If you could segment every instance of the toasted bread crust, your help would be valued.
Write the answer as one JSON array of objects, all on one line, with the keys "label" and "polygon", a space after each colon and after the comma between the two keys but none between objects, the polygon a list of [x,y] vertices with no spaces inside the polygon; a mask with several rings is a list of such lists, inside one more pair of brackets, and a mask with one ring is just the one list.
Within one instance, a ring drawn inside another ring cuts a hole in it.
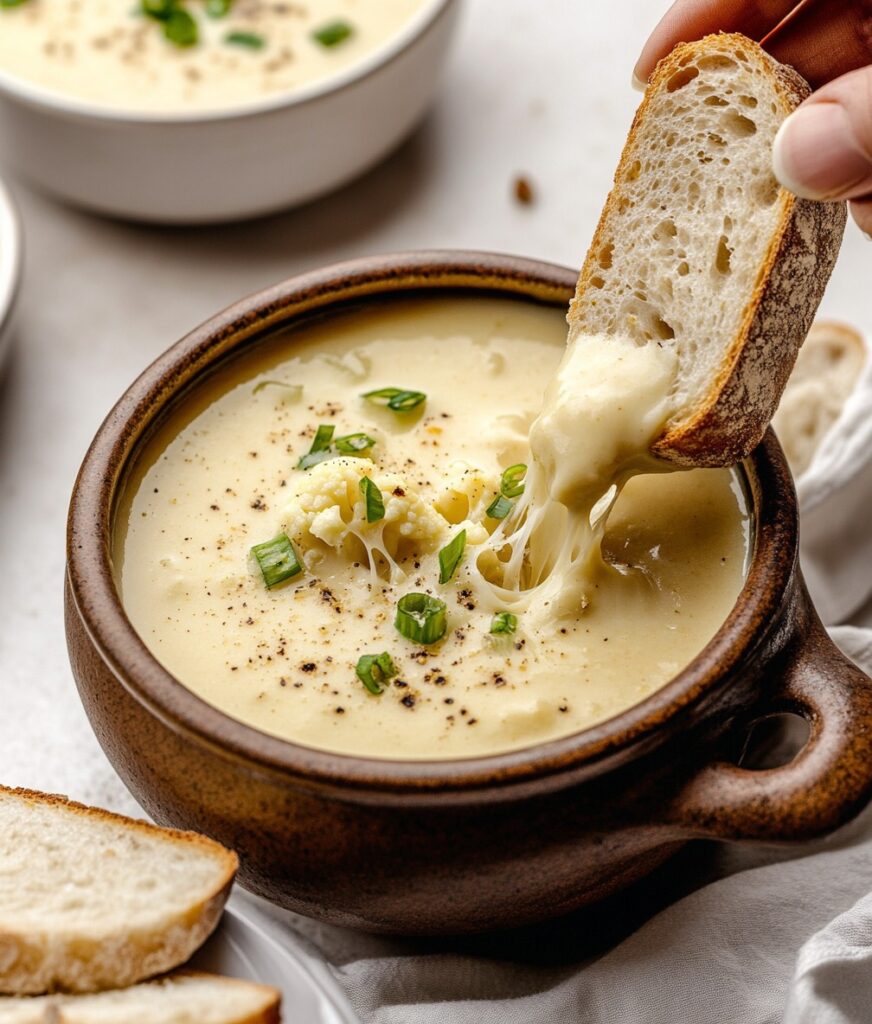
[{"label": "toasted bread crust", "polygon": [[[847,214],[846,203],[820,203],[798,198],[781,188],[778,195],[779,221],[747,305],[740,330],[730,344],[705,399],[683,418],[671,423],[651,447],[653,455],[682,466],[730,466],[747,456],[761,440],[777,408],[799,348],[810,328],[839,251]],[[633,143],[655,92],[690,60],[735,47],[754,54],[771,72],[777,93],[783,98],[785,116],[810,94],[810,87],[793,69],[779,64],[752,41],[739,34],[716,34],[692,43],[680,45],[658,64],[635,117],[615,177],[615,185],[607,201],[583,267],[569,316],[570,325],[580,316],[597,269],[596,255],[605,239],[608,221],[621,199],[621,187],[633,158]]]},{"label": "toasted bread crust", "polygon": [[187,960],[214,930],[220,919],[238,868],[238,856],[217,842],[196,833],[167,829],[72,801],[62,796],[0,786],[0,795],[60,808],[77,816],[101,820],[152,836],[159,835],[166,841],[200,848],[223,866],[218,881],[212,890],[174,916],[168,916],[159,929],[133,931],[103,937],[60,935],[16,929],[7,923],[0,927],[0,992],[15,995],[36,995],[53,992],[84,992],[123,987],[172,969]]},{"label": "toasted bread crust", "polygon": [[[281,1024],[281,994],[279,990],[269,985],[192,970],[179,970],[160,978],[151,979],[146,984],[192,979],[215,983],[228,987],[243,986],[252,994],[257,993],[263,1003],[260,1007],[244,1017],[227,1017],[228,1024]],[[100,995],[100,993],[82,993],[74,995],[61,994],[36,997],[32,1004],[25,998],[0,996],[0,1018],[3,1018],[3,1005],[8,1002],[15,1009],[32,1007],[47,1024],[61,1024],[69,1018],[64,1008],[75,1007],[77,999]]]}]

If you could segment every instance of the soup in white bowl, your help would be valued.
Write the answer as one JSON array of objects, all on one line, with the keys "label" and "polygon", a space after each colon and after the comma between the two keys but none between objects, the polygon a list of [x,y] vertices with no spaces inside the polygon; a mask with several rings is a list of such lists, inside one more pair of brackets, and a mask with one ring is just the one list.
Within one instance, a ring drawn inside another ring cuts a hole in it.
[{"label": "soup in white bowl", "polygon": [[218,110],[295,91],[326,79],[358,63],[390,41],[425,6],[425,0],[81,0],[22,0],[10,6],[0,4],[0,70],[58,94],[99,105],[130,111],[192,113]]}]

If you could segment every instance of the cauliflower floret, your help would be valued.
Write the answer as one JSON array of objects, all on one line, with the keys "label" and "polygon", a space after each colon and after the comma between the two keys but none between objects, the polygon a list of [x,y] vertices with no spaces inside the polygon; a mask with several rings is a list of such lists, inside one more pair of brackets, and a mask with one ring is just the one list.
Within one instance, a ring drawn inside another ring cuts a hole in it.
[{"label": "cauliflower floret", "polygon": [[332,547],[337,547],[343,539],[346,528],[339,505],[337,504],[329,507],[314,516],[309,525],[309,532],[315,537]]},{"label": "cauliflower floret", "polygon": [[487,473],[468,463],[460,461],[451,464],[446,475],[445,482],[434,504],[435,508],[452,524],[458,524],[468,520],[479,521],[483,520],[488,507],[500,488],[500,479]]},{"label": "cauliflower floret", "polygon": [[[404,572],[399,564],[409,557],[429,554],[442,546],[448,538],[449,525],[444,517],[396,474],[377,472],[369,461],[353,458],[335,458],[319,464],[297,478],[297,488],[287,507],[283,521],[287,534],[294,540],[307,563],[328,547],[350,560],[368,562],[372,571],[377,573],[385,569],[392,580],[401,578]],[[365,501],[360,489],[360,478],[368,475],[381,492],[385,508],[385,517],[374,523],[367,522]]]}]

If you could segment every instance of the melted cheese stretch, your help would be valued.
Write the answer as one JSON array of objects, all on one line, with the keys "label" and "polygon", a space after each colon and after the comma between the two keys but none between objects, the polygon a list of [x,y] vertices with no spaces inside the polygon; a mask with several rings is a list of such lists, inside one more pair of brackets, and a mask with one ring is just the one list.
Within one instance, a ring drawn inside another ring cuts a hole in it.
[{"label": "melted cheese stretch", "polygon": [[[605,558],[590,557],[583,575],[542,571],[551,588],[511,590],[520,615],[516,634],[498,638],[489,633],[493,613],[507,609],[504,592],[491,583],[508,553],[490,539],[509,527],[485,516],[506,467],[523,461],[545,481],[550,446],[560,467],[573,457],[572,424],[535,418],[565,350],[565,322],[558,312],[510,300],[446,298],[378,306],[307,327],[239,361],[198,392],[150,444],[119,512],[115,556],[123,603],[146,645],[186,686],[226,712],[267,732],[322,749],[390,758],[454,758],[509,750],[577,731],[626,709],[658,688],[695,656],[724,621],[741,587],[748,542],[748,517],[738,476],[725,470],[637,476],[626,484],[601,530]],[[426,649],[403,638],[393,626],[396,601],[410,591],[431,593],[447,603],[449,628],[443,640]],[[305,563],[305,575],[267,592],[248,549],[285,530]],[[304,472],[294,468],[321,423],[335,424],[336,436],[364,431],[377,440],[371,459],[337,457]],[[367,692],[353,671],[360,655],[389,651],[400,674],[378,698]],[[426,391],[426,406],[401,417],[360,399],[363,392],[388,385]],[[464,527],[468,546],[453,580],[439,584],[438,551]],[[365,472],[384,495],[385,518],[366,524],[358,481]],[[616,449],[589,439],[605,472],[638,443],[630,429]],[[555,535],[583,517],[554,502],[543,506]],[[622,412],[605,401],[581,409],[593,432]],[[592,341],[581,364],[567,355],[563,375],[596,372]],[[665,383],[671,372],[666,356],[652,355]],[[639,402],[657,419],[654,391]],[[532,468],[529,434],[534,421],[533,440],[541,464]],[[641,357],[626,351],[628,374],[639,379],[630,362]],[[548,530],[536,530],[537,543],[550,544]]]},{"label": "melted cheese stretch", "polygon": [[521,500],[491,538],[477,564],[502,599],[516,612],[527,611],[544,618],[567,614],[574,618],[587,603],[607,515],[624,483],[637,472],[661,472],[665,466],[647,454],[651,443],[661,432],[670,412],[669,397],[676,371],[676,352],[656,344],[638,346],[628,338],[579,334],[571,338],[558,371],[545,392],[542,408],[530,427],[530,463]]},{"label": "melted cheese stretch", "polygon": [[[356,63],[389,41],[423,7],[423,0],[310,0],[304,2],[264,3],[253,0],[236,0],[225,18],[208,18],[203,0],[188,0],[184,7],[197,21],[200,40],[196,46],[178,47],[164,38],[161,24],[138,13],[138,0],[28,0],[20,5],[0,9],[0,69],[59,93],[114,108],[153,112],[195,112],[229,107],[296,89],[330,77]],[[352,28],[352,34],[336,45],[325,47],[312,37],[314,31],[341,20]],[[260,38],[261,47],[226,42],[232,32]]]}]

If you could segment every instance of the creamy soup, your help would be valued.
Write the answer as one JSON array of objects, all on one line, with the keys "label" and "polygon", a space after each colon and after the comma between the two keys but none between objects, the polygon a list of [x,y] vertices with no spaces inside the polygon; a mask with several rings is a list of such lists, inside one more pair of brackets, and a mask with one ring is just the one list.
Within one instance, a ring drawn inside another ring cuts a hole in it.
[{"label": "creamy soup", "polygon": [[228,107],[300,88],[327,78],[357,62],[390,40],[425,5],[423,0],[129,0],[23,0],[9,7],[0,3],[0,68],[56,92],[116,108],[158,112],[192,112]]},{"label": "creamy soup", "polygon": [[[634,476],[604,518],[614,492],[586,519],[592,542],[566,549],[568,522],[544,513],[552,533],[537,533],[541,557],[533,579],[530,557],[514,582],[507,573],[523,522],[535,515],[533,467],[526,487],[531,429],[566,349],[564,317],[554,310],[517,301],[445,297],[369,307],[284,334],[219,374],[166,423],[143,456],[118,514],[114,561],[125,608],[148,648],[178,679],[208,702],[260,730],[313,747],[385,758],[452,758],[506,751],[578,731],[630,707],[663,685],[694,657],[724,622],[742,586],[749,543],[749,517],[738,473],[716,470]],[[257,553],[270,573],[283,552],[255,547],[283,536],[293,575],[269,589]],[[541,451],[560,443],[559,423],[552,423]],[[419,594],[400,622],[398,602]],[[586,565],[560,565],[583,551]],[[559,462],[572,457],[572,437]]]}]

